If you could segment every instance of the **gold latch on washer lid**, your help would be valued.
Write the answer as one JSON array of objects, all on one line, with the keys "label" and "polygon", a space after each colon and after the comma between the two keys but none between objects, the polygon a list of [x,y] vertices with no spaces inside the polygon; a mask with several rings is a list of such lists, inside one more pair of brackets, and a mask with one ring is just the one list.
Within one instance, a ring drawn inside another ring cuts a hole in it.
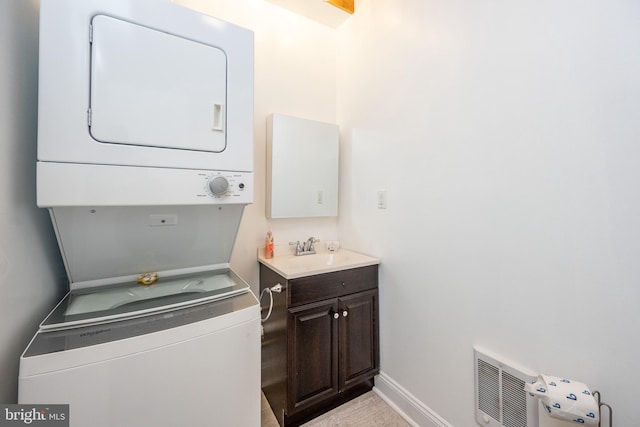
[{"label": "gold latch on washer lid", "polygon": [[149,286],[155,283],[159,280],[159,277],[157,273],[147,273],[140,275],[137,279],[137,283],[143,286]]}]

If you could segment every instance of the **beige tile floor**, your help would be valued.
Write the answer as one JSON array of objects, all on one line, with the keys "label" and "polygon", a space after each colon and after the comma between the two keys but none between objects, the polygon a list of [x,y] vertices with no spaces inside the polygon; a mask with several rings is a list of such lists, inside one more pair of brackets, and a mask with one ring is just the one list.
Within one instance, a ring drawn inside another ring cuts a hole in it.
[{"label": "beige tile floor", "polygon": [[279,427],[277,420],[270,407],[268,402],[262,393],[261,404],[261,427]]},{"label": "beige tile floor", "polygon": [[[372,392],[368,392],[321,416],[303,424],[303,427],[410,427],[411,425],[406,421],[387,404],[379,396]],[[278,423],[263,395],[262,400],[262,427],[278,427]]]}]

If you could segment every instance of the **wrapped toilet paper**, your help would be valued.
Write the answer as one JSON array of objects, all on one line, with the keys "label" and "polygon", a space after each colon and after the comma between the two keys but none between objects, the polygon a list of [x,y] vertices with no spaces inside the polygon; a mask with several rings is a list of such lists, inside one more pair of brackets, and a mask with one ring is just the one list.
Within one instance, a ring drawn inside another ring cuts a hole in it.
[{"label": "wrapped toilet paper", "polygon": [[562,378],[545,375],[540,375],[537,382],[531,383],[526,383],[524,389],[528,392],[538,397],[549,415],[554,418],[590,426],[597,426],[599,421],[599,409],[596,401],[588,387],[584,384],[579,382]]}]

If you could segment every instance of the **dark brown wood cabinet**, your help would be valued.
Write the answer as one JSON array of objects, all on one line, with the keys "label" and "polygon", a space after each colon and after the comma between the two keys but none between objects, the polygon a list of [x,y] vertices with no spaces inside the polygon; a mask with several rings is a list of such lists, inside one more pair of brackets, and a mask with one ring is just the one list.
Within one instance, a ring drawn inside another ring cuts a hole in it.
[{"label": "dark brown wood cabinet", "polygon": [[[264,334],[262,348],[262,382],[263,390],[280,424],[285,426],[298,425],[371,389],[373,385],[373,377],[379,372],[378,319],[378,266],[374,265],[292,279],[288,280],[261,264],[260,269],[261,290],[279,283],[286,287],[281,294],[273,293],[274,301],[271,317],[264,324]],[[263,316],[267,314],[269,299],[267,295],[263,300]]]}]

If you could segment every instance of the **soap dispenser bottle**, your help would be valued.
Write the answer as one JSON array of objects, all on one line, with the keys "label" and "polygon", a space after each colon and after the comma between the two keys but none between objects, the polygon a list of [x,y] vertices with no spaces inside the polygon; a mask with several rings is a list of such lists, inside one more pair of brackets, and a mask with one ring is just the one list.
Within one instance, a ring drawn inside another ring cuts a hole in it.
[{"label": "soap dispenser bottle", "polygon": [[265,240],[265,259],[269,259],[273,258],[274,254],[274,242],[273,235],[271,231],[268,231],[267,236]]}]

